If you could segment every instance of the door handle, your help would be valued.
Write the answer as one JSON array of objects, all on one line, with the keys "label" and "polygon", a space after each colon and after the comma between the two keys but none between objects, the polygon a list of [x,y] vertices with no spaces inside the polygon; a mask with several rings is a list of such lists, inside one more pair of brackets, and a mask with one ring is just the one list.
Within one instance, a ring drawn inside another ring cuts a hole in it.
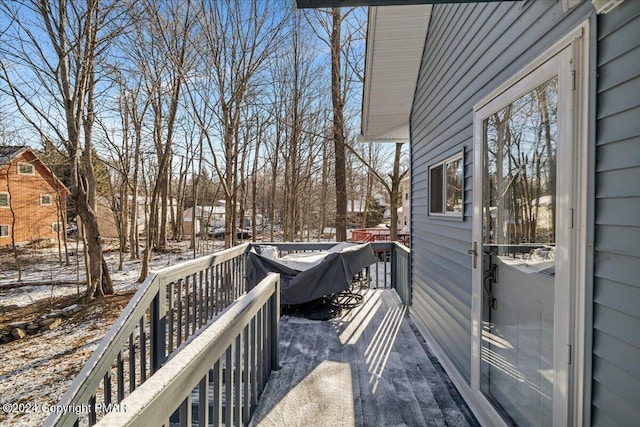
[{"label": "door handle", "polygon": [[472,245],[472,249],[467,250],[468,254],[472,255],[472,262],[474,270],[476,267],[477,269],[477,263],[478,253],[477,249],[478,247],[477,242],[474,241]]}]

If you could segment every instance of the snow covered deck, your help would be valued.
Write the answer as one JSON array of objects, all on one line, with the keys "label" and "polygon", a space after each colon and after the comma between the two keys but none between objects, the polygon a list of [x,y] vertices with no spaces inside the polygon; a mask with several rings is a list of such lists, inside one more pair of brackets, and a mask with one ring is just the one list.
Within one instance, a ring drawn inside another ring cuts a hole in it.
[{"label": "snow covered deck", "polygon": [[316,321],[283,315],[280,325],[280,369],[272,373],[249,425],[260,426],[326,425],[345,426],[449,425],[461,426],[478,424],[461,397],[411,322],[397,293],[390,289],[366,289],[363,304],[330,321]]}]

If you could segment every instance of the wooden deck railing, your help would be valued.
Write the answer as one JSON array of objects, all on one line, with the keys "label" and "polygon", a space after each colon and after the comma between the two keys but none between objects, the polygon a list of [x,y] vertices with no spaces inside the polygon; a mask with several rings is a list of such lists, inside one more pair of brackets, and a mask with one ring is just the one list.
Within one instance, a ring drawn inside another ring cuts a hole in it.
[{"label": "wooden deck railing", "polygon": [[[386,228],[364,228],[360,229],[354,229],[351,233],[351,241],[356,242],[370,242],[391,241],[390,236],[390,230]],[[410,247],[410,235],[403,233],[397,233],[397,241],[407,247]]]},{"label": "wooden deck railing", "polygon": [[136,293],[99,345],[56,407],[65,408],[64,412],[52,412],[45,422],[47,426],[65,426],[83,424],[93,425],[105,413],[102,409],[121,402],[129,394],[146,381],[177,348],[211,319],[215,317],[246,291],[245,270],[245,256],[249,244],[243,244],[206,257],[188,261],[151,273]]},{"label": "wooden deck railing", "polygon": [[[115,407],[142,385],[182,348],[184,343],[202,332],[205,326],[246,292],[245,265],[246,254],[252,244],[244,244],[206,257],[181,263],[150,274],[95,351],[56,407],[66,409],[51,413],[45,422],[46,426],[94,425],[105,413],[104,408]],[[409,272],[410,250],[396,242],[372,242],[371,246],[379,261],[360,272],[360,279],[371,288],[395,288],[405,305],[411,304],[411,292]],[[336,243],[268,243],[278,248],[280,254],[327,250]],[[240,393],[226,381],[226,396]],[[236,360],[246,353],[233,353]],[[181,417],[190,417],[183,407]]]},{"label": "wooden deck railing", "polygon": [[[199,334],[183,344],[189,351],[179,351],[162,366],[157,373],[122,402],[123,411],[114,411],[107,414],[97,425],[102,426],[144,426],[177,425],[191,427],[194,423],[198,425],[231,426],[247,425],[265,386],[271,371],[278,369],[278,351],[280,307],[279,274],[271,273],[248,293],[242,296],[227,309],[219,318],[212,322]],[[193,389],[197,390],[197,403],[192,401]]]}]

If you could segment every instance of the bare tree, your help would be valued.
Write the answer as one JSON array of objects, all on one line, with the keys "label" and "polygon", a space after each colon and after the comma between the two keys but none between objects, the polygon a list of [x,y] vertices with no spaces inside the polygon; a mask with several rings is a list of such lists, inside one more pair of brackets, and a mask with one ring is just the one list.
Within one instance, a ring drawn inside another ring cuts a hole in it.
[{"label": "bare tree", "polygon": [[210,109],[218,116],[223,162],[217,162],[217,147],[207,128],[209,147],[213,154],[214,166],[221,182],[225,197],[225,246],[230,247],[236,242],[235,219],[237,204],[235,189],[238,185],[238,167],[241,149],[238,145],[238,131],[241,125],[240,121],[247,96],[251,89],[252,82],[281,39],[285,20],[267,3],[254,0],[239,2],[228,0],[221,0],[208,7],[201,9],[200,13],[203,42],[200,52],[215,85],[215,92],[211,98],[214,104]]},{"label": "bare tree", "polygon": [[408,173],[408,169],[401,170],[402,143],[396,143],[395,146],[393,167],[391,173],[387,175],[388,180],[356,150],[349,145],[345,145],[371,172],[384,187],[389,194],[391,219],[390,230],[390,236],[391,240],[397,240],[397,210],[400,203],[400,184],[402,180]]},{"label": "bare tree", "polygon": [[333,137],[335,156],[336,214],[335,220],[336,232],[336,241],[346,241],[347,202],[346,181],[345,148],[344,101],[343,95],[341,91],[342,87],[341,80],[341,28],[342,16],[339,8],[332,8],[332,27],[330,39],[331,55],[331,87],[333,111]]},{"label": "bare tree", "polygon": [[56,2],[46,0],[16,2],[3,1],[0,6],[3,14],[12,23],[0,43],[0,52],[4,58],[0,65],[1,77],[7,84],[6,93],[13,98],[17,107],[27,122],[31,124],[41,136],[63,141],[70,161],[71,177],[70,189],[72,198],[86,234],[88,261],[86,298],[91,298],[113,292],[108,270],[103,258],[101,240],[95,211],[96,195],[96,179],[93,168],[94,157],[93,127],[96,114],[97,87],[100,83],[98,69],[111,42],[126,24],[122,11],[126,5],[121,2],[88,0],[82,1],[60,0]]},{"label": "bare tree", "polygon": [[333,111],[333,120],[332,137],[335,160],[334,167],[336,202],[335,224],[336,228],[336,241],[346,241],[347,209],[347,177],[346,158],[347,122],[345,118],[345,110],[353,87],[353,83],[362,81],[362,74],[353,53],[353,47],[360,38],[364,37],[363,24],[358,19],[354,19],[355,25],[348,25],[345,32],[342,27],[350,22],[348,17],[357,13],[359,9],[351,8],[343,12],[341,8],[332,8],[330,12],[319,10],[315,10],[315,19],[324,34],[316,30],[316,34],[327,43],[331,53],[331,95]]},{"label": "bare tree", "polygon": [[7,166],[5,170],[6,172],[6,188],[8,201],[8,205],[10,210],[11,218],[11,225],[10,229],[11,239],[11,247],[14,257],[18,271],[18,276],[17,280],[21,282],[22,276],[22,265],[16,243],[16,216],[14,208],[14,205],[11,201],[12,190],[10,184],[11,181],[10,176],[10,171],[11,167]]},{"label": "bare tree", "polygon": [[[158,4],[152,1],[147,1],[137,5],[144,10],[135,11],[134,16],[143,15],[145,19],[138,21],[137,32],[132,32],[123,49],[126,53],[130,62],[142,80],[152,119],[152,136],[157,163],[149,199],[148,214],[146,221],[146,248],[143,254],[141,271],[138,280],[142,281],[148,276],[151,253],[155,248],[162,248],[166,245],[168,211],[169,207],[170,170],[172,162],[173,146],[176,138],[178,114],[183,90],[184,76],[193,65],[193,56],[191,52],[191,38],[195,20],[196,9],[190,0],[185,0],[170,4]],[[133,122],[138,127],[145,116],[138,116]],[[139,161],[145,160],[141,157]]]}]

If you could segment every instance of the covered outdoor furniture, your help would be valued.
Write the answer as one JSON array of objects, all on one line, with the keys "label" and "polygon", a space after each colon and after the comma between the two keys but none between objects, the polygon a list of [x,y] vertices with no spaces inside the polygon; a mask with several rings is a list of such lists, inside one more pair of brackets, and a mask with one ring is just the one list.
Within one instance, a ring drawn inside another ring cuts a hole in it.
[{"label": "covered outdoor furniture", "polygon": [[348,289],[354,276],[365,268],[378,261],[371,248],[370,244],[354,244],[345,242],[337,244],[328,250],[308,253],[301,253],[289,254],[279,258],[276,247],[263,245],[252,248],[247,257],[247,266],[246,270],[248,291],[255,286],[270,272],[281,273],[281,305],[294,305],[306,303]]}]

